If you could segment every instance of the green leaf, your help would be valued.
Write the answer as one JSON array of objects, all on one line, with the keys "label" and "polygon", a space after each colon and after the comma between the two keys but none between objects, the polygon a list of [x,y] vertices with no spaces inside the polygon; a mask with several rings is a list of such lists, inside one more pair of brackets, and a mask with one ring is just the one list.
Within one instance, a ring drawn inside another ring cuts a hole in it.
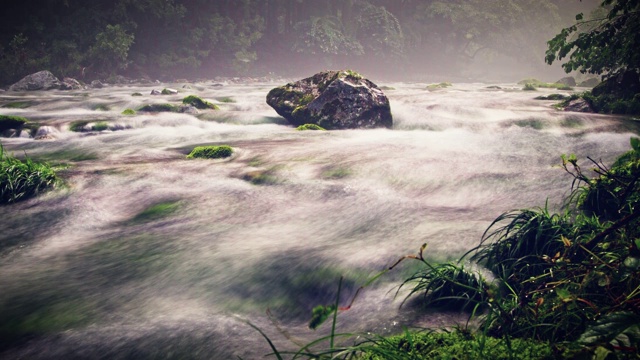
[{"label": "green leaf", "polygon": [[578,341],[586,345],[591,345],[611,343],[628,347],[636,346],[640,345],[640,316],[630,312],[617,312],[608,314],[604,316],[592,325],[588,327],[586,331],[581,335]]},{"label": "green leaf", "polygon": [[314,330],[318,328],[321,324],[325,322],[334,311],[336,311],[336,306],[332,305],[324,306],[320,305],[313,308],[312,313],[312,317],[309,324],[309,328]]},{"label": "green leaf", "polygon": [[556,289],[556,293],[560,299],[564,302],[571,301],[572,299],[572,297],[570,293],[567,289],[563,288],[558,288],[560,289]]},{"label": "green leaf", "polygon": [[630,268],[628,269],[636,270],[640,269],[640,258],[636,257],[632,257],[630,256],[626,258],[623,263],[625,267]]},{"label": "green leaf", "polygon": [[630,138],[630,143],[634,151],[640,153],[640,138]]},{"label": "green leaf", "polygon": [[575,21],[579,21],[583,20],[583,13],[578,13],[580,14],[577,14],[575,18],[577,20]]}]

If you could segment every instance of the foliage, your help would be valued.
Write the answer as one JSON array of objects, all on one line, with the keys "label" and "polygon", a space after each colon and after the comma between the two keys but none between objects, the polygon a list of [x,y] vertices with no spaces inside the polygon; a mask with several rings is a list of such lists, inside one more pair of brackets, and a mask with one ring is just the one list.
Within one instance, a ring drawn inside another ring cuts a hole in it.
[{"label": "foliage", "polygon": [[578,14],[574,25],[564,29],[549,42],[545,60],[548,64],[552,64],[555,60],[562,60],[568,56],[568,60],[562,65],[567,73],[578,70],[583,73],[603,74],[607,77],[612,77],[629,70],[640,71],[640,54],[637,50],[640,46],[640,40],[637,35],[640,31],[640,0],[604,0],[601,5],[609,12],[604,16],[596,16],[596,18],[585,20],[583,14]]},{"label": "foliage", "polygon": [[215,110],[219,109],[217,106],[205,100],[204,100],[197,96],[193,95],[189,95],[182,100],[183,104],[190,105],[191,105],[199,109],[213,109]]},{"label": "foliage", "polygon": [[9,204],[17,202],[36,195],[44,190],[54,186],[58,180],[54,171],[48,164],[37,163],[28,158],[22,161],[5,152],[4,148],[0,143],[0,204]]},{"label": "foliage", "polygon": [[233,150],[230,146],[226,145],[221,145],[219,146],[199,146],[193,149],[187,158],[191,159],[196,158],[204,158],[211,159],[226,158],[232,156]]},{"label": "foliage", "polygon": [[305,124],[300,126],[299,126],[295,129],[299,131],[312,130],[318,130],[325,131],[327,130],[315,124]]},{"label": "foliage", "polygon": [[130,48],[134,41],[135,36],[129,33],[119,24],[114,25],[107,25],[105,30],[96,35],[96,41],[89,51],[90,57],[94,63],[98,64],[102,70],[106,75],[110,75],[114,73],[119,69],[126,69],[129,64],[128,59],[128,53]]},{"label": "foliage", "polygon": [[323,17],[313,17],[307,21],[301,22],[296,25],[296,31],[299,35],[299,37],[293,46],[293,50],[297,52],[306,52],[312,54],[328,54],[359,55],[364,54],[364,50],[359,42],[355,39],[345,34],[344,26],[339,18],[334,16],[325,16]]}]

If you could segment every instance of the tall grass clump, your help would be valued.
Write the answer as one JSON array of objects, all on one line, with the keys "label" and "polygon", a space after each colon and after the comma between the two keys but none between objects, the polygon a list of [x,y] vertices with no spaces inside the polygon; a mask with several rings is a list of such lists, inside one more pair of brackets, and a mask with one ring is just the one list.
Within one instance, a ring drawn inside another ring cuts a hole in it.
[{"label": "tall grass clump", "polygon": [[24,161],[20,160],[5,152],[4,148],[0,143],[0,204],[11,204],[31,197],[55,185],[57,181],[56,175],[53,169],[47,164],[33,162],[28,156]]},{"label": "tall grass clump", "polygon": [[484,319],[488,332],[499,337],[505,335],[549,341],[554,343],[569,342],[582,345],[579,351],[610,351],[623,358],[629,351],[636,352],[640,345],[640,263],[640,140],[634,137],[631,141],[633,150],[621,156],[610,168],[591,160],[596,177],[588,177],[575,156],[563,156],[562,166],[573,178],[573,190],[566,203],[565,210],[559,214],[552,214],[546,209],[528,209],[504,213],[493,222],[478,246],[465,255],[484,266],[495,275],[501,291],[490,297],[489,312]]}]

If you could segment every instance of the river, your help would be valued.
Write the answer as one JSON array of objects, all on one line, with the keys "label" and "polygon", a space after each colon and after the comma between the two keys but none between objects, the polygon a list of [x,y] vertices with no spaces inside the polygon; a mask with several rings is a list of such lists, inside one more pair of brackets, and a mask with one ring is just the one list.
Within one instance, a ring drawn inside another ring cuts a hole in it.
[{"label": "river", "polygon": [[[65,185],[27,201],[0,208],[0,335],[0,358],[50,359],[103,358],[256,359],[270,352],[269,344],[246,321],[260,327],[280,349],[296,349],[288,337],[303,343],[328,332],[328,323],[315,332],[306,327],[313,306],[334,302],[340,276],[344,276],[341,304],[346,304],[361,284],[403,256],[416,253],[423,242],[429,243],[424,255],[434,262],[455,259],[478,243],[485,229],[500,213],[514,209],[544,205],[556,210],[570,190],[572,178],[559,166],[561,153],[575,153],[588,169],[587,156],[608,163],[629,149],[629,139],[638,129],[623,120],[603,115],[560,112],[551,107],[553,102],[532,99],[551,90],[523,91],[517,84],[460,84],[430,92],[424,83],[385,83],[395,123],[393,129],[326,131],[295,131],[264,102],[268,91],[281,83],[219,84],[207,82],[121,86],[64,92],[0,93],[0,105],[18,101],[29,103],[27,108],[0,108],[1,114],[22,116],[50,127],[49,139],[1,138],[6,151],[57,165]],[[465,319],[464,315],[423,311],[409,303],[401,307],[404,292],[394,296],[402,278],[418,268],[409,259],[362,291],[351,309],[338,314],[338,331],[393,333],[408,327],[444,327]],[[177,104],[190,93],[217,103],[221,109],[192,114],[156,113],[120,114],[151,102]],[[226,144],[236,149],[233,157],[223,160],[186,160],[186,156],[195,145]],[[76,121],[107,122],[115,131],[72,132],[68,127]],[[178,95],[150,96],[151,89],[178,88]]]}]

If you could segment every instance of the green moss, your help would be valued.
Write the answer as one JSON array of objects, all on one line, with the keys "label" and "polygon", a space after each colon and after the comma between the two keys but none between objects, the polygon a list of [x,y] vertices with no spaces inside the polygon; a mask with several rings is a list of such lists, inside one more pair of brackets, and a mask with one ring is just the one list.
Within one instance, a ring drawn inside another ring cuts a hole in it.
[{"label": "green moss", "polygon": [[234,103],[236,102],[233,98],[229,97],[217,97],[216,100],[223,103]]},{"label": "green moss", "polygon": [[76,122],[72,122],[69,126],[69,130],[73,132],[80,132],[84,131],[84,127],[90,122],[88,121],[74,121]]},{"label": "green moss", "polygon": [[318,130],[325,131],[327,130],[315,124],[305,124],[300,126],[299,126],[295,129],[299,131],[312,130]]},{"label": "green moss", "polygon": [[18,101],[20,102],[12,102],[2,105],[3,109],[4,108],[23,109],[32,106],[32,102],[22,101]]},{"label": "green moss", "polygon": [[99,122],[97,122],[91,126],[92,131],[103,131],[108,129],[109,128],[109,124],[107,122],[103,121]]},{"label": "green moss", "polygon": [[255,185],[276,185],[279,181],[275,174],[278,167],[273,167],[266,170],[258,170],[249,172],[243,175],[242,179],[251,183]]},{"label": "green moss", "polygon": [[533,99],[538,100],[556,100],[554,101],[564,100],[568,98],[568,96],[560,94],[549,94],[551,95],[543,96],[539,96]]},{"label": "green moss", "polygon": [[449,82],[440,82],[442,83],[432,84],[431,84],[427,86],[427,90],[432,91],[440,89],[442,89],[453,86],[453,84]]},{"label": "green moss", "polygon": [[215,105],[194,95],[189,95],[182,100],[183,104],[190,105],[195,107],[199,109],[211,109],[218,110],[219,108]]},{"label": "green moss", "polygon": [[143,223],[157,220],[168,216],[174,213],[179,209],[180,205],[178,201],[167,201],[163,202],[157,203],[148,207],[139,213],[131,219],[130,223]]},{"label": "green moss", "polygon": [[138,108],[137,112],[138,111],[147,112],[178,112],[179,108],[177,106],[170,104],[148,104]]},{"label": "green moss", "polygon": [[130,96],[137,97],[142,96],[144,95],[138,92],[134,93]]},{"label": "green moss", "polygon": [[522,127],[527,127],[532,128],[538,130],[542,130],[545,126],[545,125],[544,121],[537,119],[529,119],[525,120],[520,120],[513,123],[517,126]]},{"label": "green moss", "polygon": [[175,93],[170,90],[166,88],[164,88],[161,92],[162,95],[172,95]]},{"label": "green moss", "polygon": [[386,86],[380,86],[379,88],[384,91],[390,91],[397,90],[394,87]]},{"label": "green moss", "polygon": [[341,73],[346,74],[347,77],[351,77],[357,79],[363,79],[363,76],[357,72],[352,70],[346,70]]},{"label": "green moss", "polygon": [[306,94],[302,96],[303,97],[299,100],[299,104],[303,106],[304,106],[312,102],[316,98],[312,95],[314,94]]},{"label": "green moss", "polygon": [[[518,82],[519,85],[525,85],[525,87],[529,84],[534,87],[537,88],[554,88],[560,90],[573,90],[573,88],[567,85],[558,83],[546,83],[534,78],[528,78],[530,79],[525,79]],[[526,89],[529,90],[531,89]]]},{"label": "green moss", "polygon": [[345,178],[351,175],[352,171],[349,169],[345,167],[333,167],[322,172],[322,177],[326,179],[340,179]]},{"label": "green moss", "polygon": [[132,109],[128,109],[130,108],[123,110],[122,114],[125,115],[135,115],[136,113],[136,111]]},{"label": "green moss", "polygon": [[27,119],[23,117],[16,116],[0,115],[0,132],[3,132],[7,130],[12,129],[18,130],[23,128],[24,125],[28,123]]},{"label": "green moss", "polygon": [[188,159],[199,158],[213,159],[224,158],[230,157],[233,153],[232,147],[225,145],[221,145],[219,146],[201,146],[194,148],[191,152],[187,157]]}]

